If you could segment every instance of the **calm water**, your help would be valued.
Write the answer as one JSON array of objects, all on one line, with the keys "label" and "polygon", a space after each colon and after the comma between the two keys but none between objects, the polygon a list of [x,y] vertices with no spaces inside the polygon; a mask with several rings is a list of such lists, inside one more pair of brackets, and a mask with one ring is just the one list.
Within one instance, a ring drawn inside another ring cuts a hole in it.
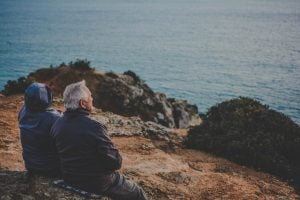
[{"label": "calm water", "polygon": [[156,91],[163,92],[170,97],[182,98],[198,105],[200,111],[204,112],[211,106],[224,100],[239,96],[248,96],[270,105],[270,107],[286,114],[300,125],[300,0],[106,0],[1,0],[0,5],[0,88],[2,89],[7,80],[23,76],[38,68],[68,62],[77,58],[86,58],[91,61],[93,65],[103,70],[121,72],[132,69]]}]

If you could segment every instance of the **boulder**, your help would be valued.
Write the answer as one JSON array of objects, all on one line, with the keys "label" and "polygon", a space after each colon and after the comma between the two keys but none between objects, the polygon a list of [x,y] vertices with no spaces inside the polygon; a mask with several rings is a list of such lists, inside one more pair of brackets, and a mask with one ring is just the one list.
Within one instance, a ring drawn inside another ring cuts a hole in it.
[{"label": "boulder", "polygon": [[56,67],[43,68],[29,74],[28,77],[23,78],[18,81],[9,81],[2,92],[3,94],[8,95],[22,92],[30,83],[36,81],[46,83],[52,90],[56,96],[61,96],[65,88],[68,84],[83,80],[83,78],[91,91],[94,99],[94,106],[100,108],[104,111],[108,111],[125,116],[139,116],[142,120],[155,122],[170,128],[186,128],[190,126],[199,124],[201,121],[198,112],[197,106],[190,104],[183,100],[168,99],[165,94],[155,92],[132,71],[128,71],[121,74],[110,72],[105,73],[97,71],[90,67],[88,61],[77,60],[75,63],[71,62],[67,65],[63,63]]}]

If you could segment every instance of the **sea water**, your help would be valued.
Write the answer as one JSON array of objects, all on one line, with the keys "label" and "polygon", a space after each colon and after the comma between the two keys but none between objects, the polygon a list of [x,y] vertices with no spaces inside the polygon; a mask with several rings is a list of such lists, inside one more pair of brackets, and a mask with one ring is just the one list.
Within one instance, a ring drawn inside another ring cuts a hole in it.
[{"label": "sea water", "polygon": [[8,80],[15,79],[39,68],[85,58],[91,61],[92,66],[100,70],[113,71],[120,73],[129,70],[136,72],[155,91],[165,93],[170,97],[185,99],[198,106],[200,112],[205,112],[210,107],[225,100],[241,96],[247,96],[258,100],[276,110],[285,113],[300,125],[300,0],[83,0],[0,0],[0,90]]}]

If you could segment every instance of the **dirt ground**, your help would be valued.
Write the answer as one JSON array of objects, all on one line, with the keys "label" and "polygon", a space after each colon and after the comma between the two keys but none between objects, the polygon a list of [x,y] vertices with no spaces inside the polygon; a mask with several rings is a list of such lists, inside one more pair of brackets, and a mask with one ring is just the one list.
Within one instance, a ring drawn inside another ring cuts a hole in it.
[{"label": "dirt ground", "polygon": [[[273,199],[300,199],[292,187],[272,176],[264,173],[257,172],[253,170],[200,151],[185,149],[179,146],[173,145],[166,141],[162,140],[156,140],[138,136],[116,136],[112,137],[113,141],[119,149],[123,158],[123,165],[121,172],[141,185],[149,196],[153,199],[192,199],[196,200],[201,199],[264,199],[268,200]],[[22,151],[20,143],[18,124],[17,118],[20,107],[23,103],[23,96],[14,96],[8,97],[0,96],[0,180],[1,178],[1,173],[5,175],[7,180],[8,172],[16,173],[25,170],[22,158]],[[186,130],[173,130],[183,137],[186,133]],[[8,199],[9,193],[0,194],[0,199]],[[62,109],[61,103],[56,103],[54,107]],[[10,181],[5,181],[5,186],[9,188]],[[71,197],[64,197],[64,199],[75,199]]]}]

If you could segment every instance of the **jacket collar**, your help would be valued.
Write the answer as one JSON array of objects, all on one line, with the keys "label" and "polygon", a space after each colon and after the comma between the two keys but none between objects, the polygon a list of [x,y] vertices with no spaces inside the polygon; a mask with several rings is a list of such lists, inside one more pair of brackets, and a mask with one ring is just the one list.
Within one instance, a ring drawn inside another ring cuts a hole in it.
[{"label": "jacket collar", "polygon": [[88,115],[91,113],[89,111],[81,108],[77,108],[79,109],[71,110],[67,109],[65,112],[65,114],[70,115]]}]

